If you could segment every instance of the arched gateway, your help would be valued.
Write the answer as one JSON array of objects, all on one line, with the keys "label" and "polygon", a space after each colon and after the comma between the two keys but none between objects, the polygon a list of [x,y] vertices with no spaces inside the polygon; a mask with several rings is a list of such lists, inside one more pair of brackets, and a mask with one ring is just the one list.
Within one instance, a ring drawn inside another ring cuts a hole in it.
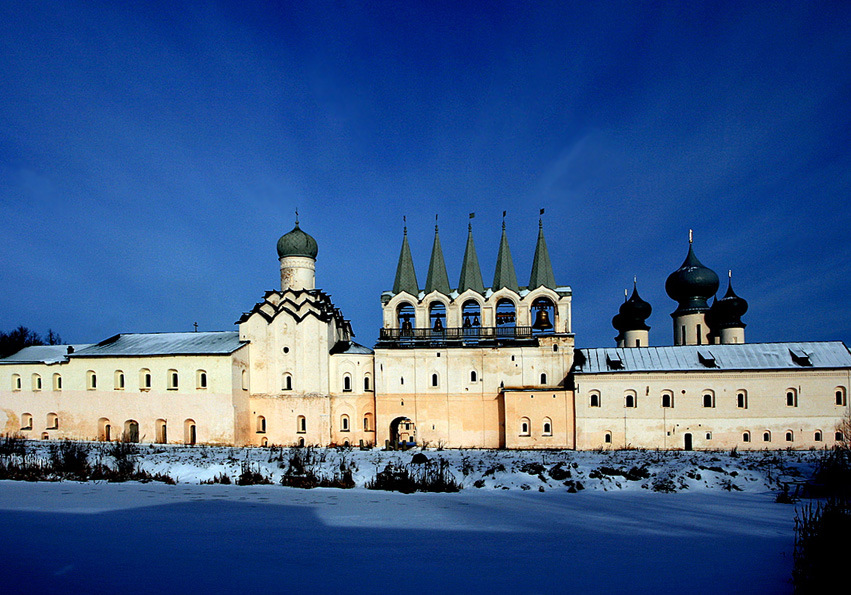
[{"label": "arched gateway", "polygon": [[413,421],[406,417],[398,417],[390,423],[390,446],[394,448],[415,446],[416,442],[416,429]]}]

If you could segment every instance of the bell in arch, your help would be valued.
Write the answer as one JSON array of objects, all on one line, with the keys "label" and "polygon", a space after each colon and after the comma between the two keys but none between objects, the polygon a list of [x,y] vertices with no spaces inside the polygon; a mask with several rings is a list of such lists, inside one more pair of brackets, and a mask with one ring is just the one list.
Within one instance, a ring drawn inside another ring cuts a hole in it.
[{"label": "bell in arch", "polygon": [[435,320],[433,327],[434,332],[442,332],[444,328],[441,319],[441,317],[437,316],[436,315]]},{"label": "bell in arch", "polygon": [[533,329],[541,331],[552,329],[553,325],[549,318],[549,313],[545,307],[539,307],[537,311],[535,320],[532,326]]}]

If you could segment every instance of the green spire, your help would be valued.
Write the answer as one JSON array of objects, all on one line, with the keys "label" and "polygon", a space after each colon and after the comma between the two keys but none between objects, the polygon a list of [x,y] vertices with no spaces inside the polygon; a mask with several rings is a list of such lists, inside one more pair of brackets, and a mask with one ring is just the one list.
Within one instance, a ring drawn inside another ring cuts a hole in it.
[{"label": "green spire", "polygon": [[438,227],[436,223],[434,240],[431,257],[425,289],[425,293],[428,294],[435,290],[441,293],[448,295],[451,291],[439,237]]},{"label": "green spire", "polygon": [[553,271],[543,231],[542,221],[539,219],[539,231],[530,280],[528,288],[532,290],[542,286],[555,289],[556,285]]},{"label": "green spire", "polygon": [[457,293],[462,293],[467,290],[471,289],[481,294],[484,294],[484,287],[481,273],[473,238],[472,229],[472,225],[468,223],[468,236],[461,271]]},{"label": "green spire", "polygon": [[515,270],[509,247],[505,230],[505,223],[503,219],[502,232],[492,290],[496,291],[504,287],[519,293],[519,290]]},{"label": "green spire", "polygon": [[403,292],[407,292],[414,296],[418,296],[419,290],[407,236],[407,228],[405,225],[404,230],[403,242],[398,262],[396,275],[393,288],[393,293],[396,294]]}]

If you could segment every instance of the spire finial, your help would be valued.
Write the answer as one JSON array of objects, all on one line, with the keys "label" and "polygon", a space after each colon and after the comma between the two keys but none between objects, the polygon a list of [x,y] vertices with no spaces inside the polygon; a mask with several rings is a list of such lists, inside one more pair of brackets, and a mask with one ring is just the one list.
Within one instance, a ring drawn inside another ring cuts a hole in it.
[{"label": "spire finial", "polygon": [[625,287],[624,289],[624,302],[626,302],[628,298],[628,291]]},{"label": "spire finial", "polygon": [[542,217],[545,211],[544,207],[540,209],[539,218],[539,229],[542,229],[543,225],[542,224]]},{"label": "spire finial", "polygon": [[471,212],[470,214],[469,212],[468,232],[471,232],[472,230],[472,220],[475,216],[475,212]]},{"label": "spire finial", "polygon": [[435,230],[437,233],[438,229],[438,214],[435,214]]},{"label": "spire finial", "polygon": [[504,232],[506,226],[505,221],[507,211],[504,210],[502,216],[502,228]]},{"label": "spire finial", "polygon": [[299,216],[298,209],[296,209],[295,212],[295,223],[297,227],[299,224]]},{"label": "spire finial", "polygon": [[634,275],[634,288],[638,287],[637,286],[637,275]]},{"label": "spire finial", "polygon": [[731,281],[732,275],[732,270],[730,269],[728,269],[728,279],[730,279]]},{"label": "spire finial", "polygon": [[403,234],[406,235],[407,235],[407,228],[406,221],[406,217],[407,216],[403,215]]},{"label": "spire finial", "polygon": [[693,242],[693,230],[691,229],[689,229],[689,244],[692,244]]}]

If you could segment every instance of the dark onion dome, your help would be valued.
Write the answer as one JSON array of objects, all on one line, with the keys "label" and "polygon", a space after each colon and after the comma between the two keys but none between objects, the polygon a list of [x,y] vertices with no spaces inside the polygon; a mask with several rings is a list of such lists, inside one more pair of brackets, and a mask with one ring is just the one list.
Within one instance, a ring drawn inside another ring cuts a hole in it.
[{"label": "dark onion dome", "polygon": [[612,320],[612,325],[619,333],[618,337],[620,337],[626,329],[627,323],[623,316],[619,313],[614,316]]},{"label": "dark onion dome", "polygon": [[634,288],[631,296],[619,307],[619,313],[612,320],[613,327],[621,333],[632,330],[650,330],[645,322],[652,312],[652,306],[642,299],[637,292],[637,285],[634,281]]},{"label": "dark onion dome", "polygon": [[709,307],[706,300],[715,295],[719,286],[719,279],[715,272],[701,264],[695,255],[690,241],[688,254],[681,267],[668,276],[665,286],[667,294],[680,305],[672,315],[677,315],[707,311]]},{"label": "dark onion dome", "polygon": [[748,308],[747,301],[737,295],[732,288],[731,273],[729,275],[728,288],[723,298],[715,300],[710,310],[711,318],[707,322],[713,330],[728,328],[743,328],[747,325],[741,321],[741,317],[747,312]]},{"label": "dark onion dome", "polygon": [[318,252],[318,245],[314,238],[300,229],[298,222],[297,220],[295,226],[290,232],[285,234],[278,240],[277,247],[279,258],[291,256],[310,257],[308,258],[316,259]]}]

